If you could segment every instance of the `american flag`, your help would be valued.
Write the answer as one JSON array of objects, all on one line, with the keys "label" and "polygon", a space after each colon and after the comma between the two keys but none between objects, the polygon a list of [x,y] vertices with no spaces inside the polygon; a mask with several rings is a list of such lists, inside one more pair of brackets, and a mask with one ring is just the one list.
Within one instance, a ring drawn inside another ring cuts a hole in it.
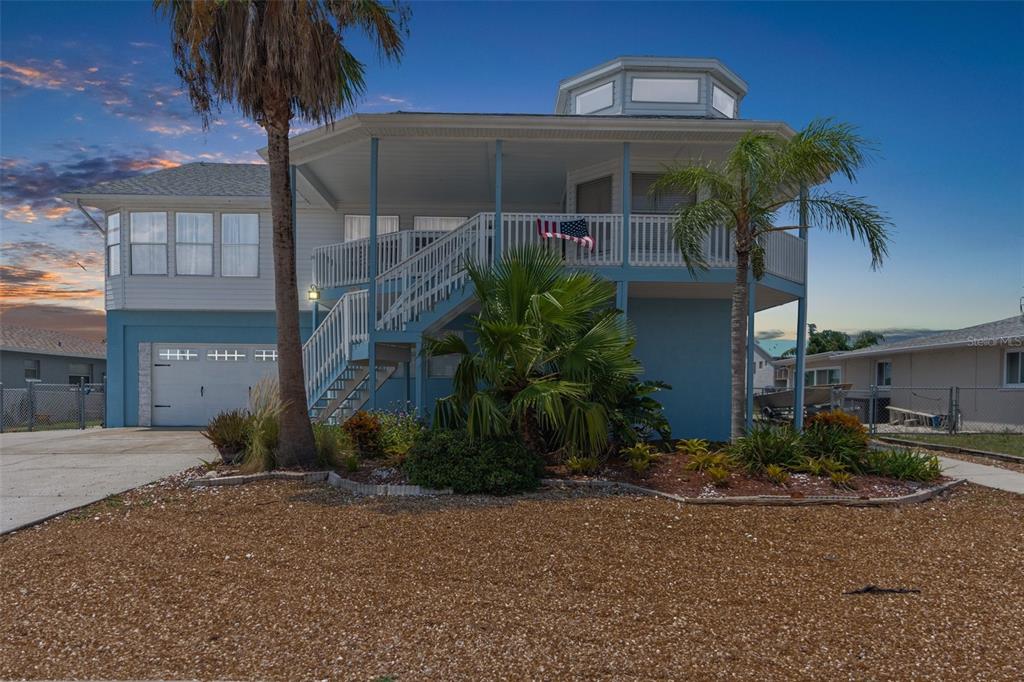
[{"label": "american flag", "polygon": [[589,233],[586,219],[579,219],[563,221],[553,220],[544,220],[539,218],[536,220],[538,233],[543,238],[558,238],[568,240],[581,245],[593,251],[595,246],[594,240]]}]

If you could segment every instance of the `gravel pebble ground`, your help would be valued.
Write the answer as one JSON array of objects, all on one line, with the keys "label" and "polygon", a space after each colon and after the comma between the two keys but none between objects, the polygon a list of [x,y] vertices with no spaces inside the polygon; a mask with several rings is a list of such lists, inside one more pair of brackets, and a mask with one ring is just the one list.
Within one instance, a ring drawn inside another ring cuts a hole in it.
[{"label": "gravel pebble ground", "polygon": [[[151,486],[0,539],[0,678],[315,679],[475,680],[572,679],[1020,680],[1024,653],[1024,497],[968,486],[924,504],[887,509],[686,506],[660,499],[555,491],[514,498],[357,499],[324,487],[279,481],[227,488],[185,489],[176,483]],[[920,594],[843,595],[866,585],[921,589]]]}]

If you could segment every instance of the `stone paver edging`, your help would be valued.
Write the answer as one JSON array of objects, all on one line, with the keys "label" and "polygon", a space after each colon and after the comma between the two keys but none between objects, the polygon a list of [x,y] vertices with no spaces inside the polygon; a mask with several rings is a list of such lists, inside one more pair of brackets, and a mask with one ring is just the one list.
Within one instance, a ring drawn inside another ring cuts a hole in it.
[{"label": "stone paver edging", "polygon": [[439,490],[426,488],[416,485],[374,484],[367,484],[345,479],[334,472],[330,472],[326,478],[329,485],[359,495],[390,496],[421,496],[450,495],[454,492],[450,489]]},{"label": "stone paver edging", "polygon": [[209,487],[239,485],[257,481],[275,479],[301,481],[306,483],[321,482],[327,480],[330,472],[326,471],[303,472],[271,471],[257,473],[218,477],[203,477],[187,481],[186,485],[192,487]]},{"label": "stone paver edging", "polygon": [[624,490],[642,495],[660,497],[687,504],[735,506],[749,505],[768,506],[793,506],[834,505],[864,507],[889,506],[923,502],[966,482],[966,479],[956,479],[932,488],[926,488],[904,496],[884,498],[857,498],[837,496],[811,496],[800,498],[777,495],[696,498],[677,495],[622,482],[595,480],[543,479],[542,484],[553,486],[574,487],[587,487]]},{"label": "stone paver edging", "polygon": [[932,451],[958,453],[979,456],[1013,463],[1024,464],[1024,457],[1002,453],[942,444],[917,441],[895,437],[877,437],[877,440],[890,444],[911,446]]}]

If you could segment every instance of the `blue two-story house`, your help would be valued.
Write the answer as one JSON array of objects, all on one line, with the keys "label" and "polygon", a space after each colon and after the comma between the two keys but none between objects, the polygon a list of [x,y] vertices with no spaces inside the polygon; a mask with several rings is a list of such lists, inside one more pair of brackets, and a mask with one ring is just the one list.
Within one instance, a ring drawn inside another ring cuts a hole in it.
[{"label": "blue two-story house", "polygon": [[[617,301],[635,327],[645,376],[670,382],[674,389],[659,396],[678,436],[723,439],[729,435],[729,316],[734,257],[727,231],[714,232],[705,244],[711,269],[691,276],[671,238],[671,207],[695,196],[649,197],[648,188],[667,164],[721,158],[744,132],[757,129],[792,136],[786,123],[739,118],[748,85],[716,59],[619,58],[559,83],[554,114],[407,113],[359,114],[291,139],[291,155],[296,183],[298,272],[308,400],[314,418],[336,420],[361,407],[416,407],[429,416],[435,399],[448,393],[455,363],[449,358],[425,359],[419,352],[424,337],[463,330],[476,304],[463,267],[467,259],[491,260],[519,244],[542,244],[563,254],[568,267],[587,269],[617,283]],[[197,163],[83,189],[65,196],[105,213],[109,425],[202,425],[219,410],[245,406],[250,388],[276,365],[271,226],[267,168],[261,165]],[[754,288],[757,311],[805,298],[806,241],[796,235],[776,231],[767,244],[767,274]],[[585,217],[595,249],[540,237],[536,219],[566,220],[570,216]]]}]

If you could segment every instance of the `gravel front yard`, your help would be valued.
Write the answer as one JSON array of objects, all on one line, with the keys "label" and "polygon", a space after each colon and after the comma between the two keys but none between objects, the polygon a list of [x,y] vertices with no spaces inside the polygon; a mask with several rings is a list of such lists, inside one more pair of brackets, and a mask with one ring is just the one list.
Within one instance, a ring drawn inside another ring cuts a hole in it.
[{"label": "gravel front yard", "polygon": [[[688,507],[660,499],[554,492],[509,499],[469,498],[357,500],[322,486],[269,482],[229,488],[185,489],[173,484],[155,485],[0,540],[0,678],[54,678],[415,679],[1016,679],[1024,663],[1024,497],[966,486],[939,500],[897,509]],[[921,594],[843,596],[868,584],[921,589]]]}]

